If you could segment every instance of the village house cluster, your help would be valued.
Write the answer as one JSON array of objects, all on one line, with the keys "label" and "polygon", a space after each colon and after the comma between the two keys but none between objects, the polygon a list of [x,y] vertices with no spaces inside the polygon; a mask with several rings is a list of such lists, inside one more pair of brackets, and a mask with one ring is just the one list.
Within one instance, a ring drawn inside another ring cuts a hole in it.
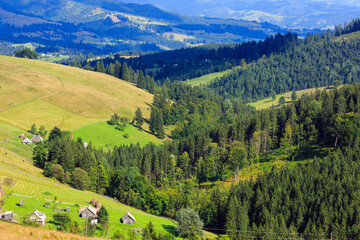
[{"label": "village house cluster", "polygon": [[[102,206],[101,202],[93,198],[90,202],[89,206],[84,208],[80,208],[78,213],[80,217],[89,219],[91,225],[98,225],[98,214]],[[46,216],[43,211],[36,210],[27,217],[27,221],[37,222],[40,226],[44,226],[46,221]],[[18,223],[14,216],[15,215],[13,211],[8,211],[0,215],[0,220],[16,223]],[[121,223],[126,224],[134,224],[136,221],[135,217],[128,211],[120,220]],[[63,208],[55,206],[53,207],[53,211],[59,212],[63,212]],[[25,202],[22,198],[17,205],[20,207],[25,207]],[[44,206],[46,208],[50,208],[50,203],[45,203]],[[0,186],[0,199],[4,192]],[[68,213],[70,212],[70,207],[66,207],[65,211]]]},{"label": "village house cluster", "polygon": [[22,143],[22,144],[29,145],[33,143],[39,143],[43,141],[43,138],[39,135],[33,135],[31,141],[27,136],[26,138],[25,134],[22,134],[18,137],[23,140]]}]

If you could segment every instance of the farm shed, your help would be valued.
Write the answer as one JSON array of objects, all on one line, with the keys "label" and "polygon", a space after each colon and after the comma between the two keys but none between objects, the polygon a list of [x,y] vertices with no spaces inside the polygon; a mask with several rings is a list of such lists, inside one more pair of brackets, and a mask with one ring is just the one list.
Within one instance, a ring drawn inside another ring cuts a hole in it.
[{"label": "farm shed", "polygon": [[8,220],[12,220],[13,218],[13,211],[8,211],[7,213],[6,211],[2,217],[4,219]]},{"label": "farm shed", "polygon": [[19,138],[24,139],[26,138],[25,134],[21,134],[20,133]]},{"label": "farm shed", "polygon": [[132,214],[128,212],[121,218],[121,222],[124,224],[132,225],[133,224],[137,221],[136,220]]},{"label": "farm shed", "polygon": [[80,214],[82,218],[86,218],[91,217],[93,219],[97,218],[96,217],[97,211],[94,207],[93,208],[90,204],[87,208],[83,209],[80,210]]},{"label": "farm shed", "polygon": [[43,212],[36,210],[30,215],[29,219],[30,221],[34,221],[38,223],[42,226],[46,225],[45,224],[46,215]]},{"label": "farm shed", "polygon": [[32,138],[31,142],[32,141],[34,143],[38,143],[43,141],[43,138],[39,135],[33,135]]},{"label": "farm shed", "polygon": [[26,138],[22,141],[22,144],[28,145],[32,144],[32,141],[30,139]]}]

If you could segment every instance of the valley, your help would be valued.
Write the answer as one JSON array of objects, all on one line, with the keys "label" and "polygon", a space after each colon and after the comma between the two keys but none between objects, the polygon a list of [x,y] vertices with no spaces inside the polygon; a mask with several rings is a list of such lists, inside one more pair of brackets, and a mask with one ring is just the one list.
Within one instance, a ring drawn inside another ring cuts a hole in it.
[{"label": "valley", "polygon": [[[302,30],[291,32],[268,23],[185,16],[165,11],[151,5],[142,5],[114,0],[22,0],[16,3],[0,0],[0,39],[0,51],[12,56],[0,56],[0,235],[12,239],[81,239],[85,238],[133,240],[176,240],[301,239],[360,239],[360,204],[357,194],[360,190],[360,66],[360,20],[356,19],[321,32]],[[275,10],[282,1],[278,0],[272,3]]]}]

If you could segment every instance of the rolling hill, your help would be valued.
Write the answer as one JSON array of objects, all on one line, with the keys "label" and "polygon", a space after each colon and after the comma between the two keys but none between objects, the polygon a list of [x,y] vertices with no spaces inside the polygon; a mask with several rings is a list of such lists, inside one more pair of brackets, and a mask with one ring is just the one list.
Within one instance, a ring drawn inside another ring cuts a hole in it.
[{"label": "rolling hill", "polygon": [[[122,2],[114,0],[91,1],[77,0],[63,0],[59,1],[45,0],[33,0],[10,2],[6,0],[0,0],[0,29],[3,34],[0,38],[3,42],[2,53],[11,54],[11,48],[12,44],[34,43],[40,45],[37,50],[45,53],[52,52],[64,52],[72,54],[86,53],[107,54],[127,50],[158,51],[174,49],[208,43],[237,42],[264,39],[270,34],[274,34],[278,32],[286,32],[282,28],[266,23],[258,23],[240,20],[209,19],[205,18],[184,16],[164,11],[149,4],[143,5]],[[11,44],[4,51],[5,43]]]},{"label": "rolling hill", "polygon": [[[79,128],[108,120],[115,112],[131,120],[137,107],[141,109],[145,118],[149,118],[150,114],[149,107],[153,100],[153,95],[142,90],[129,83],[107,75],[71,67],[34,60],[5,57],[1,56],[0,61],[0,121],[2,129],[0,134],[5,138],[10,138],[29,129],[34,122],[37,126],[43,125],[50,131],[55,125],[64,130],[72,131]],[[160,142],[157,138],[143,131],[137,131],[133,129],[129,139],[136,143],[138,138],[154,142]],[[122,139],[116,139],[115,143],[120,144]],[[111,129],[116,134],[117,130]],[[90,137],[85,141],[91,141]]]},{"label": "rolling hill", "polygon": [[302,1],[292,0],[268,0],[264,1],[252,0],[240,0],[236,1],[230,0],[216,1],[207,1],[207,4],[203,4],[203,1],[195,1],[187,0],[180,3],[176,1],[156,0],[123,0],[126,2],[135,2],[141,4],[151,3],[160,8],[185,14],[195,16],[216,17],[230,19],[240,19],[259,22],[267,22],[292,29],[297,28],[325,28],[332,27],[342,22],[347,22],[354,18],[358,17],[360,10],[360,5],[358,1],[345,0],[341,1],[333,0],[306,0]]}]

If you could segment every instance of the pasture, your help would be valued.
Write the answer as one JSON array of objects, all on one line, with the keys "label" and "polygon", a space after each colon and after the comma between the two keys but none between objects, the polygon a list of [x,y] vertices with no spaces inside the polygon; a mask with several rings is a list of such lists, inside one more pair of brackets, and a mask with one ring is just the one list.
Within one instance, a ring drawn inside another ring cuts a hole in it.
[{"label": "pasture", "polygon": [[204,75],[200,77],[191,79],[188,81],[185,82],[193,86],[204,85],[204,86],[208,85],[217,78],[219,78],[223,76],[227,73],[231,71],[232,70],[227,70],[225,71],[212,73]]},{"label": "pasture", "polygon": [[[251,103],[248,104],[258,109],[266,109],[279,106],[279,101],[280,97],[284,96],[285,98],[286,103],[288,103],[292,102],[291,98],[292,90],[291,92],[287,92],[282,94],[277,94],[275,99],[274,100],[270,97]],[[296,91],[295,91],[297,95],[298,100],[302,95],[307,94],[315,93],[317,90],[322,91],[325,89],[330,89],[334,87],[320,87],[318,88],[314,88]]]},{"label": "pasture", "polygon": [[[75,139],[81,137],[84,142],[91,142],[96,147],[106,147],[124,145],[129,145],[132,143],[139,143],[142,147],[150,142],[159,144],[163,142],[156,137],[144,131],[137,128],[130,124],[127,124],[125,129],[122,131],[116,130],[114,126],[107,124],[107,122],[100,122],[83,127],[72,132]],[[127,133],[128,137],[125,137]]]}]

